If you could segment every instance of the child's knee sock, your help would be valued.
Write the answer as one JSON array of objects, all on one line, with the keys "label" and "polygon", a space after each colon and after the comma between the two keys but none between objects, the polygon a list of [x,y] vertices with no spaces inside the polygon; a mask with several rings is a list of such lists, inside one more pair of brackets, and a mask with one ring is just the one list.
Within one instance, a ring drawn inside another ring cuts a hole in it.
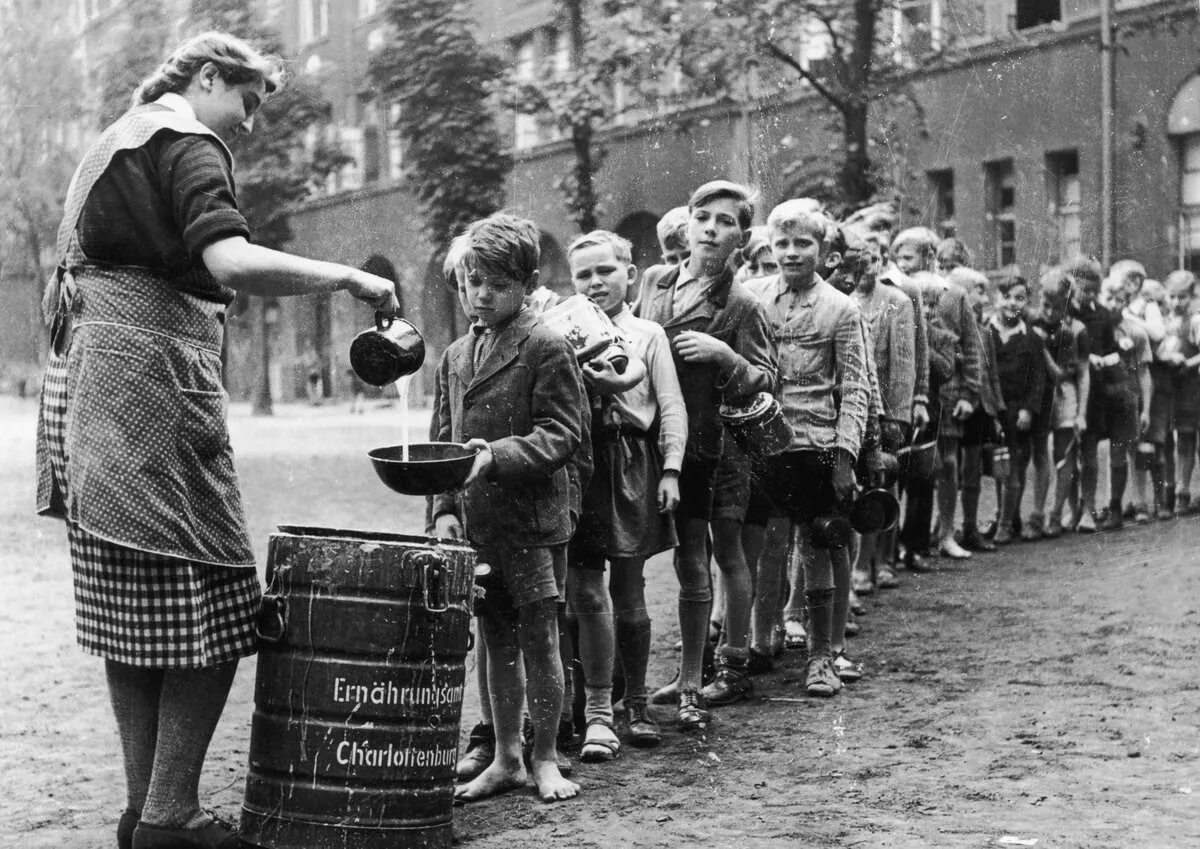
[{"label": "child's knee sock", "polygon": [[834,613],[833,608],[834,588],[812,590],[805,593],[809,619],[808,632],[809,658],[828,657],[832,655],[832,632]]},{"label": "child's knee sock", "polygon": [[1110,508],[1120,511],[1127,482],[1128,474],[1128,468],[1126,464],[1119,467],[1110,467]]},{"label": "child's knee sock", "polygon": [[615,628],[617,653],[625,680],[625,700],[646,699],[646,676],[651,644],[652,622],[644,610],[624,613],[618,612],[615,617]]}]

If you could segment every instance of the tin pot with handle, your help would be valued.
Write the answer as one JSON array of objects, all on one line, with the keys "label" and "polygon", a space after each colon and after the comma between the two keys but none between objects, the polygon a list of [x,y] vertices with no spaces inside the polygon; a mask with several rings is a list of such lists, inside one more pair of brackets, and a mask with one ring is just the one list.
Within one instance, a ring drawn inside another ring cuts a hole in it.
[{"label": "tin pot with handle", "polygon": [[356,336],[350,347],[350,363],[354,371],[364,382],[377,387],[385,386],[414,373],[422,366],[425,354],[425,344],[420,332],[410,323],[404,319],[381,312],[375,312],[376,327],[365,330]]}]

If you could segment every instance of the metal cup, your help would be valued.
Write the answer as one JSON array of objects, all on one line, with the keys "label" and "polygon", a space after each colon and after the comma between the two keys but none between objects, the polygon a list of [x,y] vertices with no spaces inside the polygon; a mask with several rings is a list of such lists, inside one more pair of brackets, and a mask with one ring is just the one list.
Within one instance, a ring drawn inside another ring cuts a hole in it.
[{"label": "metal cup", "polygon": [[362,332],[353,340],[350,350],[350,363],[355,373],[366,383],[379,387],[386,386],[405,376],[415,373],[423,364],[425,353],[425,344],[420,332],[406,320],[380,312],[375,312],[376,327]]}]

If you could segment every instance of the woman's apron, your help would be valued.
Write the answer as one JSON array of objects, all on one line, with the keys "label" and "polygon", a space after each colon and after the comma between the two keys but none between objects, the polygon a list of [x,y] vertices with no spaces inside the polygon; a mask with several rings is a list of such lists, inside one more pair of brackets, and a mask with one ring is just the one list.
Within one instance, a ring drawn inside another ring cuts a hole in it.
[{"label": "woman's apron", "polygon": [[226,423],[227,397],[220,380],[224,307],[183,293],[177,279],[157,269],[94,263],[83,254],[75,231],[84,201],[117,152],[139,147],[163,129],[218,138],[201,123],[165,108],[125,116],[104,133],[79,166],[69,189],[58,244],[60,266],[49,287],[46,302],[52,325],[52,350],[44,380],[37,441],[37,512],[61,517],[99,538],[133,549],[212,565],[254,566]]}]

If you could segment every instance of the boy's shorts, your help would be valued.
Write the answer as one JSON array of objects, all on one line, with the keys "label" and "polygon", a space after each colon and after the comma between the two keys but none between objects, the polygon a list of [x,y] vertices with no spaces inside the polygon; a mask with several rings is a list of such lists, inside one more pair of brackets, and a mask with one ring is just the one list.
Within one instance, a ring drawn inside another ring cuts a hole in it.
[{"label": "boy's shorts", "polygon": [[962,435],[960,441],[960,447],[975,447],[993,441],[994,431],[993,418],[984,410],[982,406],[978,406],[967,420],[962,423]]},{"label": "boy's shorts", "polygon": [[1177,432],[1194,433],[1200,426],[1200,373],[1190,371],[1180,376],[1176,383],[1174,415],[1174,427]]},{"label": "boy's shorts", "polygon": [[817,450],[786,451],[769,459],[759,478],[754,483],[754,490],[760,490],[774,509],[773,515],[783,515],[798,523],[810,522],[817,517],[838,512],[832,482],[833,452]]},{"label": "boy's shorts", "polygon": [[680,501],[675,513],[676,521],[687,519],[697,519],[708,521],[712,515],[715,479],[718,460],[688,454],[684,457],[679,479]]},{"label": "boy's shorts", "polygon": [[583,513],[568,549],[569,566],[604,569],[605,559],[650,556],[674,547],[677,543],[673,516],[658,512],[658,486],[662,473],[662,462],[657,443],[644,432],[611,429],[597,434],[594,444],[594,471],[589,485],[583,496]]},{"label": "boy's shorts", "polygon": [[713,489],[713,503],[711,515],[712,520],[728,520],[743,522],[746,516],[751,490],[750,461],[731,439],[726,439],[721,460],[718,462]]},{"label": "boy's shorts", "polygon": [[1123,400],[1107,399],[1103,404],[1104,435],[1112,442],[1131,443],[1137,439],[1139,435],[1138,406],[1136,396],[1131,404]]},{"label": "boy's shorts", "polygon": [[1169,434],[1173,429],[1175,394],[1155,391],[1152,395],[1150,407],[1150,420],[1148,429],[1144,435],[1144,439],[1156,445],[1165,445]]},{"label": "boy's shorts", "polygon": [[527,548],[501,544],[477,546],[477,563],[490,565],[492,573],[479,579],[478,583],[485,588],[485,596],[475,602],[475,615],[494,615],[510,617],[521,607],[548,599],[565,602],[566,560],[566,544]]}]

